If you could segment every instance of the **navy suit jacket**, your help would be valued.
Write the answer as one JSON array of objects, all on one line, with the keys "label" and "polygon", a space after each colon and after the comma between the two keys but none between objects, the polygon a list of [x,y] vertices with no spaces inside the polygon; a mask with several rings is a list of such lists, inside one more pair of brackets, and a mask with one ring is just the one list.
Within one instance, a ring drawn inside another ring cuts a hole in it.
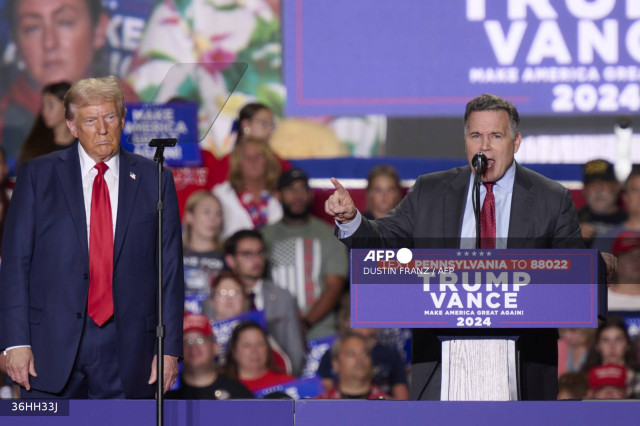
[{"label": "navy suit jacket", "polygon": [[[88,239],[78,148],[76,142],[70,148],[37,158],[23,165],[20,169],[5,225],[0,283],[0,348],[26,344],[31,345],[38,377],[30,377],[30,383],[34,389],[55,393],[60,392],[69,378],[82,334],[88,294],[89,274]],[[113,294],[119,368],[125,395],[129,398],[154,397],[155,386],[147,385],[156,345],[157,265],[158,241],[157,186],[157,163],[120,149],[119,192],[113,259]],[[167,355],[182,356],[182,332],[184,293],[181,234],[176,192],[171,172],[163,170],[164,210],[163,216],[164,247],[163,254],[165,349]]]},{"label": "navy suit jacket", "polygon": [[[383,218],[373,221],[363,218],[361,225],[351,237],[343,240],[349,247],[428,248],[459,248],[461,231],[471,172],[469,165],[445,171],[420,176],[397,208]],[[568,190],[561,185],[516,163],[516,171],[512,197],[507,248],[585,248],[582,238],[575,208]],[[510,329],[509,334],[519,336],[520,374],[521,399],[555,399],[557,395],[557,331],[553,329]],[[411,399],[440,399],[440,374],[438,369],[441,353],[440,336],[469,335],[469,330],[451,329],[413,329]],[[497,329],[473,330],[473,335],[504,336],[504,330]]]}]

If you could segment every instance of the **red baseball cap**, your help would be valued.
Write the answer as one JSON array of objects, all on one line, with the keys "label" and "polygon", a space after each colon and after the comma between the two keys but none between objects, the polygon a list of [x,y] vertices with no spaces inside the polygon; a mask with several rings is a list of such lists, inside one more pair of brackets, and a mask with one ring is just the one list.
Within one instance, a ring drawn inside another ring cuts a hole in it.
[{"label": "red baseball cap", "polygon": [[608,365],[602,365],[596,366],[590,369],[588,375],[589,387],[595,390],[608,386],[612,386],[626,390],[626,368],[620,365],[606,364]]},{"label": "red baseball cap", "polygon": [[618,234],[612,246],[612,254],[617,255],[628,252],[632,250],[640,248],[640,233],[629,231]]},{"label": "red baseball cap", "polygon": [[183,333],[190,331],[196,331],[208,337],[214,337],[214,335],[211,324],[209,319],[206,315],[198,314],[186,314],[184,317],[183,329]]}]

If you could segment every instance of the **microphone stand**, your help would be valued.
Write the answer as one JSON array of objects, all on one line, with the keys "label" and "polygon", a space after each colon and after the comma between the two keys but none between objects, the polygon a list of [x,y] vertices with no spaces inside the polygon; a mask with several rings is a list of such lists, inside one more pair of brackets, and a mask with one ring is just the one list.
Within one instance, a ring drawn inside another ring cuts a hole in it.
[{"label": "microphone stand", "polygon": [[480,212],[481,214],[480,205],[480,195],[481,175],[476,167],[473,190],[473,203],[474,213],[476,225],[476,248],[481,248],[481,223]]},{"label": "microphone stand", "polygon": [[157,204],[158,218],[158,265],[157,312],[157,323],[156,328],[157,346],[156,393],[157,391],[156,418],[156,425],[163,426],[164,422],[164,394],[163,390],[164,384],[164,337],[165,331],[163,317],[163,228],[163,209],[162,172],[164,159],[163,155],[165,147],[170,147],[175,146],[177,142],[177,138],[161,138],[157,139],[152,139],[149,144],[150,147],[156,147],[154,158],[158,165],[158,200]]},{"label": "microphone stand", "polygon": [[487,158],[482,152],[478,152],[473,158],[471,163],[475,173],[472,201],[473,203],[474,213],[476,225],[476,248],[481,248],[481,222],[480,191],[481,179],[482,175],[486,169]]}]

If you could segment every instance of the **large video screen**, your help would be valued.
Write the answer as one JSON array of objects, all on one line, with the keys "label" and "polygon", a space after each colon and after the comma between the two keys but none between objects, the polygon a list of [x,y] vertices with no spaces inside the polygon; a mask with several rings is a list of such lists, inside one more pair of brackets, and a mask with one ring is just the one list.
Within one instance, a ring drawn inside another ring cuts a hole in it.
[{"label": "large video screen", "polygon": [[640,110],[640,0],[426,0],[327,0],[321,1],[294,0],[283,3],[285,10],[285,80],[288,92],[287,112],[292,115],[377,113],[391,115],[459,116],[467,100],[483,92],[498,94],[513,101],[523,115],[574,115],[631,114]]}]

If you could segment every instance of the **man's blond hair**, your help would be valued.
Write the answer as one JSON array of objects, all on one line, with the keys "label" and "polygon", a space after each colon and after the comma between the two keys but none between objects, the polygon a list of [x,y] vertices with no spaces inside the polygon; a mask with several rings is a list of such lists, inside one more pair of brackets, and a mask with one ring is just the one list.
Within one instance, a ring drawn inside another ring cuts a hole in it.
[{"label": "man's blond hair", "polygon": [[105,102],[113,102],[116,108],[116,112],[121,120],[125,116],[126,110],[124,103],[124,95],[122,87],[118,78],[114,76],[82,79],[73,84],[64,97],[63,101],[65,109],[65,118],[72,121],[75,117],[76,109]]}]

